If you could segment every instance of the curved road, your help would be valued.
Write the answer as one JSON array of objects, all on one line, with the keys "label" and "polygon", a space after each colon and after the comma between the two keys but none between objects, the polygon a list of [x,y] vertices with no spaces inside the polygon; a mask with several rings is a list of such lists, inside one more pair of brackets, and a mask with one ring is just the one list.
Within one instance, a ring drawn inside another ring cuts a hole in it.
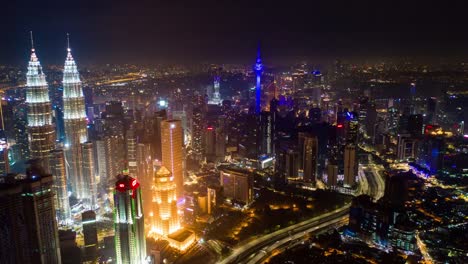
[{"label": "curved road", "polygon": [[[282,229],[261,237],[239,247],[235,248],[231,254],[220,262],[221,264],[238,263],[259,263],[268,257],[274,249],[283,246],[293,238],[300,237],[307,233],[316,231],[319,229],[324,229],[332,227],[339,223],[343,223],[346,218],[348,217],[350,205],[346,205],[333,211],[310,219],[286,228]],[[381,176],[378,172],[374,165],[371,172],[367,171],[360,175],[365,178],[362,186],[359,187],[359,194],[370,194],[376,199],[380,198],[383,194],[383,187],[384,183]]]}]

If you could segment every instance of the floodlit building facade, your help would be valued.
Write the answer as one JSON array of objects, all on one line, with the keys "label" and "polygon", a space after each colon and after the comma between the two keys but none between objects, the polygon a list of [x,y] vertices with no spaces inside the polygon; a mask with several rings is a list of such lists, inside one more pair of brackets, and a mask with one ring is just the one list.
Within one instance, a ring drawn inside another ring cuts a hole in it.
[{"label": "floodlit building facade", "polygon": [[153,195],[153,230],[157,235],[166,236],[180,229],[180,223],[178,213],[177,204],[176,185],[174,177],[166,167],[162,166],[156,173],[154,178]]},{"label": "floodlit building facade", "polygon": [[172,174],[174,181],[176,185],[176,196],[178,200],[183,198],[183,186],[184,182],[183,169],[183,155],[184,151],[183,140],[183,132],[181,122],[180,120],[166,120],[161,122],[162,156],[162,165],[166,167]]},{"label": "floodlit building facade", "polygon": [[87,126],[84,97],[80,77],[77,68],[77,66],[72,56],[70,47],[68,46],[63,75],[63,96],[64,114],[65,136],[65,152],[67,168],[66,169],[68,178],[71,182],[72,190],[78,199],[90,199],[87,184],[89,180],[84,178],[82,160],[82,149],[80,144],[87,141]]},{"label": "floodlit building facade", "polygon": [[48,172],[50,167],[49,162],[50,156],[50,152],[55,149],[55,145],[56,135],[55,128],[52,122],[52,111],[48,87],[40,62],[35,52],[34,45],[31,50],[31,57],[28,65],[26,89],[26,103],[28,108],[27,115],[27,126],[29,143],[30,155],[32,159],[40,159],[42,165]]}]

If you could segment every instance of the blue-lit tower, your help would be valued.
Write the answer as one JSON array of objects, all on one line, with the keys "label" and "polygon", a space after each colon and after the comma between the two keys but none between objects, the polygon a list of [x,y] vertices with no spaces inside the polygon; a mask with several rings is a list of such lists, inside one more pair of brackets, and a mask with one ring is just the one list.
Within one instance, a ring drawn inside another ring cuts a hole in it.
[{"label": "blue-lit tower", "polygon": [[256,115],[259,115],[261,111],[261,77],[263,70],[264,67],[262,63],[260,49],[260,45],[258,45],[256,62],[254,66],[254,70],[256,75],[256,80],[255,99],[255,111]]}]

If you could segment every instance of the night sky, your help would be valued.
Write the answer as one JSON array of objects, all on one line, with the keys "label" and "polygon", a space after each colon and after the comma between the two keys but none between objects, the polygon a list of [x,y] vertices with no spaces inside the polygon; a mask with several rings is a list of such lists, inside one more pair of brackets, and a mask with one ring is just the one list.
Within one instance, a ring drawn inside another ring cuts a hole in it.
[{"label": "night sky", "polygon": [[72,46],[75,56],[81,64],[128,63],[253,63],[257,41],[261,41],[266,63],[278,64],[305,59],[320,61],[338,58],[363,60],[383,58],[456,59],[462,61],[468,58],[468,21],[465,17],[467,8],[463,1],[440,1],[432,3],[428,1],[264,1],[187,1],[124,1],[97,0],[93,1],[10,1],[0,5],[0,63],[24,64],[29,55],[29,30],[34,31],[37,53],[43,63],[63,63],[66,45],[66,33],[70,32]]}]

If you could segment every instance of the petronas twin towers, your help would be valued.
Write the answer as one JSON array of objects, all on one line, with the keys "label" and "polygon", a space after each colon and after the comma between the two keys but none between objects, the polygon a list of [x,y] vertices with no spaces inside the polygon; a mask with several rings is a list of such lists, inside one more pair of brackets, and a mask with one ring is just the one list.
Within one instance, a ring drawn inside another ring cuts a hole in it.
[{"label": "petronas twin towers", "polygon": [[[96,202],[96,191],[94,181],[94,160],[92,148],[92,143],[88,142],[87,129],[87,124],[84,97],[82,89],[82,85],[76,63],[72,56],[70,47],[68,42],[67,55],[64,66],[63,77],[63,97],[65,132],[65,156],[64,161],[67,181],[63,181],[69,183],[73,192],[78,199],[83,201],[84,206],[91,208],[95,206]],[[48,85],[40,63],[37,57],[33,46],[28,67],[27,78],[26,101],[28,108],[28,131],[30,152],[33,159],[40,159],[44,167],[50,172],[58,172],[52,168],[61,161],[52,160],[52,151],[56,150],[56,134],[54,125],[52,122],[52,109],[49,97]],[[65,177],[65,175],[53,175],[56,177]]]}]

